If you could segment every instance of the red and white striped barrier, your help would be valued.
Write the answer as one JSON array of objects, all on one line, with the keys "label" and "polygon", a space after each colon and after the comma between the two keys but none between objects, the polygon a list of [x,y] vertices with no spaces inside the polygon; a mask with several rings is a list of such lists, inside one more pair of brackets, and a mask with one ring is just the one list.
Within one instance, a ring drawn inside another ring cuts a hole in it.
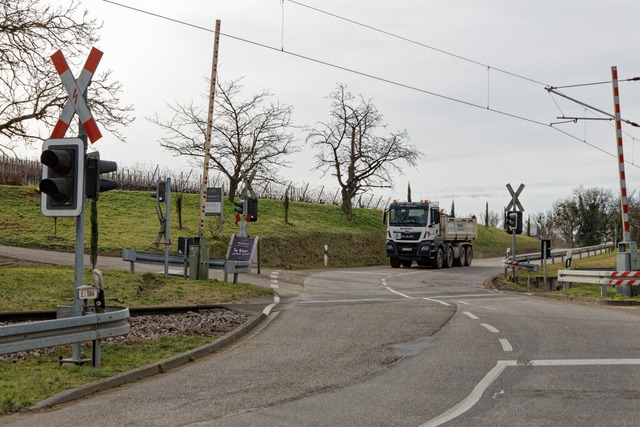
[{"label": "red and white striped barrier", "polygon": [[537,272],[539,267],[537,264],[533,264],[522,262],[514,261],[510,259],[503,259],[502,263],[504,268],[507,268],[521,270],[532,271]]},{"label": "red and white striped barrier", "polygon": [[640,271],[615,271],[610,274],[611,279],[609,284],[615,286],[635,286],[640,285]]},{"label": "red and white striped barrier", "polygon": [[594,284],[616,286],[636,286],[640,285],[640,271],[604,271],[582,270],[560,270],[558,273],[558,282],[564,282],[585,283]]}]

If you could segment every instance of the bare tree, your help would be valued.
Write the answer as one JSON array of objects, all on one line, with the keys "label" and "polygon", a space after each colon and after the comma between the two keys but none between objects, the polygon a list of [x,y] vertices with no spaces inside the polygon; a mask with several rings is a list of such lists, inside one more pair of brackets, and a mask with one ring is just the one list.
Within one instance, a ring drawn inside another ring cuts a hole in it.
[{"label": "bare tree", "polygon": [[[227,84],[219,84],[215,99],[214,119],[212,124],[211,163],[210,168],[219,171],[229,179],[229,199],[233,201],[242,178],[243,173],[248,175],[255,171],[257,180],[263,182],[271,180],[277,181],[277,169],[287,165],[286,156],[298,150],[293,143],[293,137],[290,131],[292,124],[292,107],[280,104],[266,103],[271,95],[267,90],[245,99],[238,99],[242,86],[238,79]],[[177,155],[190,157],[201,164],[204,158],[204,146],[206,139],[207,111],[202,105],[196,105],[192,102],[187,105],[177,103],[169,106],[173,112],[173,117],[169,120],[162,119],[157,114],[148,120],[159,126],[167,132],[167,136],[160,140],[160,145]]]},{"label": "bare tree", "polygon": [[365,100],[361,95],[357,98],[346,91],[346,86],[339,84],[337,90],[330,95],[331,103],[330,119],[326,122],[319,122],[316,128],[309,130],[308,141],[320,148],[320,153],[316,156],[317,162],[316,169],[322,171],[325,176],[330,170],[336,178],[341,189],[341,208],[350,219],[352,218],[353,200],[356,196],[374,188],[392,188],[393,178],[396,173],[403,173],[398,163],[406,163],[411,166],[416,166],[416,161],[421,155],[417,148],[409,144],[409,138],[406,130],[390,134],[384,137],[374,135],[376,128],[384,128],[385,124],[382,116],[370,100]]},{"label": "bare tree", "polygon": [[[62,49],[70,64],[79,69],[91,46],[99,40],[98,32],[101,27],[94,19],[89,19],[86,10],[83,14],[78,11],[79,2],[72,0],[67,7],[53,7],[40,0],[5,0],[0,7],[0,137],[0,153],[13,152],[19,142],[29,144],[49,137],[41,135],[41,127],[37,123],[53,128],[67,97],[49,56],[57,50]],[[121,83],[110,81],[110,70],[95,76],[88,90],[89,103],[97,122],[120,139],[125,140],[118,128],[130,124],[134,119],[128,114],[134,109],[130,106],[121,106],[117,96],[121,90]]]}]

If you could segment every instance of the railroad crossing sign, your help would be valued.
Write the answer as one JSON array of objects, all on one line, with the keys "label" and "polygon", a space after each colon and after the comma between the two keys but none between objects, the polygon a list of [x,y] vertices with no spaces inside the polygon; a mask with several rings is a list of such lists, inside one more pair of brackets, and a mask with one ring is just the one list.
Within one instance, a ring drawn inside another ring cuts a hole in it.
[{"label": "railroad crossing sign", "polygon": [[524,188],[524,184],[520,184],[517,191],[515,193],[512,188],[511,184],[507,184],[506,186],[512,197],[512,199],[509,203],[506,209],[506,211],[510,211],[514,208],[514,204],[516,205],[520,212],[524,211],[524,210],[521,204],[518,199],[518,197],[521,193]]},{"label": "railroad crossing sign", "polygon": [[63,54],[60,50],[56,51],[51,57],[53,63],[68,94],[68,98],[57,123],[51,135],[51,138],[63,138],[76,111],[81,123],[92,144],[103,136],[100,132],[86,102],[84,95],[94,73],[103,54],[104,53],[93,47],[77,81],[74,77]]}]

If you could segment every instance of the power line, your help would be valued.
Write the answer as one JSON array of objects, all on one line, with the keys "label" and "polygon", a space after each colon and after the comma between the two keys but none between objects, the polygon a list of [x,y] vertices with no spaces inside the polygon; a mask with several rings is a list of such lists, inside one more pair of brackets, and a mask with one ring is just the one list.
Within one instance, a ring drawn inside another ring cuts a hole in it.
[{"label": "power line", "polygon": [[438,52],[461,60],[506,74],[518,78],[534,83],[545,86],[549,86],[549,85],[528,77],[524,76],[496,67],[491,66],[475,60],[438,48],[426,44],[400,35],[347,18],[318,8],[310,6],[294,0],[288,0],[289,2],[315,11],[353,24],[385,35]]},{"label": "power line", "polygon": [[[258,42],[224,33],[219,35],[235,40],[311,62],[357,75],[410,90],[453,102],[480,109],[534,124],[550,128],[597,150],[614,158],[618,158],[615,154],[611,153],[572,134],[543,122],[513,113],[484,106],[468,101],[427,90],[350,68],[318,59],[271,46]],[[162,15],[119,3],[111,0],[102,0],[105,2],[151,16],[179,24],[211,33],[214,33],[214,30]],[[544,84],[533,80],[504,71],[495,69],[538,84]],[[634,166],[640,168],[640,166],[630,163]]]}]

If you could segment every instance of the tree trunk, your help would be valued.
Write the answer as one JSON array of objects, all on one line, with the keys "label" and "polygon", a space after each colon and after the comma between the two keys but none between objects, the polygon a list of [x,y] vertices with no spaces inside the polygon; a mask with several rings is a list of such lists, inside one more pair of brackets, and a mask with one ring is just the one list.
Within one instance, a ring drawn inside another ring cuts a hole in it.
[{"label": "tree trunk", "polygon": [[341,209],[347,216],[349,221],[352,221],[353,217],[352,195],[351,194],[348,190],[344,189],[343,189],[341,193],[342,193],[342,198]]}]

